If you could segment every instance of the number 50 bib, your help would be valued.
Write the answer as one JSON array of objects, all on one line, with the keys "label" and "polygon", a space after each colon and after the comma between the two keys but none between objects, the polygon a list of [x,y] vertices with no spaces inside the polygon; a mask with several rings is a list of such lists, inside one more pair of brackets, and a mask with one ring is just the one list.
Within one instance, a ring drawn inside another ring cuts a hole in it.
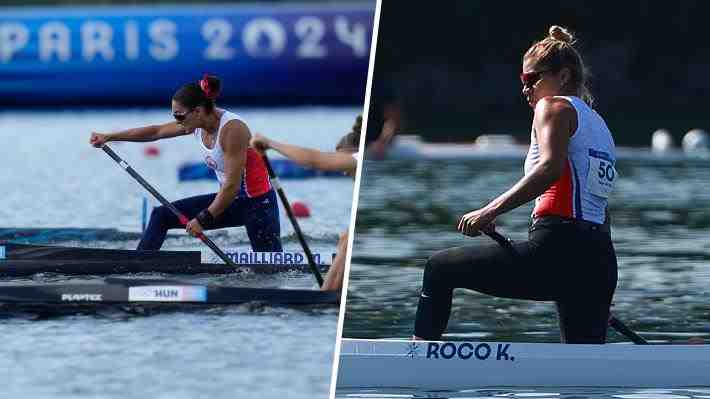
[{"label": "number 50 bib", "polygon": [[607,152],[596,151],[591,149],[589,151],[589,170],[587,178],[587,189],[593,194],[604,198],[608,198],[613,189],[617,175],[617,171],[614,167],[614,162]]}]

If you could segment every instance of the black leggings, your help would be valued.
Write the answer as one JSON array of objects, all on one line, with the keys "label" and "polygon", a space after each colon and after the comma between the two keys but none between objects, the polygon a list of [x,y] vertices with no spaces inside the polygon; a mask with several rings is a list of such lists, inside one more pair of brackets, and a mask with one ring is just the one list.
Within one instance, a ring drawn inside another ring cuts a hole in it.
[{"label": "black leggings", "polygon": [[456,247],[437,252],[427,262],[424,274],[423,285],[416,316],[415,336],[429,340],[440,340],[447,325],[451,310],[453,288],[464,288],[499,297],[556,302],[561,334],[561,342],[566,343],[605,343],[610,307],[617,280],[617,260],[609,233],[584,229],[577,225],[560,225],[535,227],[531,229],[528,241],[516,243],[517,256],[493,241],[489,245]]}]

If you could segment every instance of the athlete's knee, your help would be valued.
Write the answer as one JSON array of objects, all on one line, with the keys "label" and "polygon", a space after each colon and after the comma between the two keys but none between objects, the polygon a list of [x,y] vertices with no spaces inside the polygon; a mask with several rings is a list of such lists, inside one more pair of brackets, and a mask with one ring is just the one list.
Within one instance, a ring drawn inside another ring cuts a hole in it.
[{"label": "athlete's knee", "polygon": [[446,281],[445,276],[447,261],[445,251],[439,251],[433,255],[426,261],[424,275],[424,287],[432,287],[439,286]]},{"label": "athlete's knee", "polygon": [[171,214],[169,210],[169,209],[164,206],[160,205],[162,206],[154,207],[151,213],[151,221],[159,222],[164,224],[170,216]]},{"label": "athlete's knee", "polygon": [[452,248],[438,251],[431,256],[426,262],[427,268],[434,272],[441,273],[451,268],[452,264],[455,262],[454,249]]}]

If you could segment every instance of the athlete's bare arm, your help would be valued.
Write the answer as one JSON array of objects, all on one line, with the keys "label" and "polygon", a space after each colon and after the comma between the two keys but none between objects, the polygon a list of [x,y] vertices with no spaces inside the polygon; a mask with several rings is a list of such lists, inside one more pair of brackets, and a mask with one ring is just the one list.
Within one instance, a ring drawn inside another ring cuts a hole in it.
[{"label": "athlete's bare arm", "polygon": [[241,121],[237,120],[230,120],[222,129],[220,135],[220,145],[222,146],[224,154],[225,176],[225,181],[212,204],[208,208],[209,212],[216,218],[225,211],[235,199],[241,186],[242,175],[246,164],[247,150],[251,136],[248,126]]},{"label": "athlete's bare arm", "polygon": [[566,100],[548,97],[540,100],[536,106],[533,124],[535,131],[540,153],[540,159],[533,169],[511,188],[488,205],[495,210],[496,216],[504,213],[528,202],[539,196],[562,176],[567,158],[570,137],[576,129],[577,123],[577,117],[575,109]]},{"label": "athlete's bare arm", "polygon": [[270,148],[279,152],[300,165],[306,167],[326,171],[334,171],[353,172],[357,167],[357,162],[350,153],[342,152],[324,152],[312,149],[279,142],[269,139],[262,135],[256,134],[251,141],[251,145],[258,150],[263,151]]},{"label": "athlete's bare arm", "polygon": [[496,217],[530,201],[539,196],[557,180],[559,179],[563,172],[571,134],[576,130],[576,111],[567,101],[560,99],[544,98],[537,102],[533,124],[540,151],[540,160],[531,171],[518,181],[515,185],[482,208],[464,214],[458,221],[457,229],[466,235],[473,236],[479,235],[481,230],[491,230],[495,228],[494,222]]},{"label": "athlete's bare arm", "polygon": [[96,147],[101,147],[105,142],[114,141],[149,142],[179,136],[186,135],[193,132],[187,131],[176,122],[170,122],[162,125],[153,125],[135,128],[108,134],[104,134],[96,132],[92,132],[90,139],[90,144]]},{"label": "athlete's bare arm", "polygon": [[321,290],[326,291],[334,291],[342,289],[347,252],[348,236],[348,232],[346,232],[341,235],[337,245],[336,254],[326,276]]}]

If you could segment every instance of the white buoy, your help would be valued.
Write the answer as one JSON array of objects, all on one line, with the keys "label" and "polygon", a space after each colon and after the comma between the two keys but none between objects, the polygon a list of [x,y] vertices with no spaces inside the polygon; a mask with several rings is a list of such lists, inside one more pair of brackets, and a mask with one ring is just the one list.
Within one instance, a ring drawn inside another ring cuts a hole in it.
[{"label": "white buoy", "polygon": [[691,152],[707,151],[710,150],[710,136],[705,130],[699,129],[692,129],[686,133],[682,140],[682,145],[683,149],[686,153]]},{"label": "white buoy", "polygon": [[512,135],[500,134],[490,134],[488,135],[484,134],[477,137],[474,144],[479,147],[508,147],[516,145],[515,139]]},{"label": "white buoy", "polygon": [[668,130],[664,129],[659,129],[653,132],[651,140],[651,147],[653,152],[665,152],[670,150],[675,146],[673,138]]}]

